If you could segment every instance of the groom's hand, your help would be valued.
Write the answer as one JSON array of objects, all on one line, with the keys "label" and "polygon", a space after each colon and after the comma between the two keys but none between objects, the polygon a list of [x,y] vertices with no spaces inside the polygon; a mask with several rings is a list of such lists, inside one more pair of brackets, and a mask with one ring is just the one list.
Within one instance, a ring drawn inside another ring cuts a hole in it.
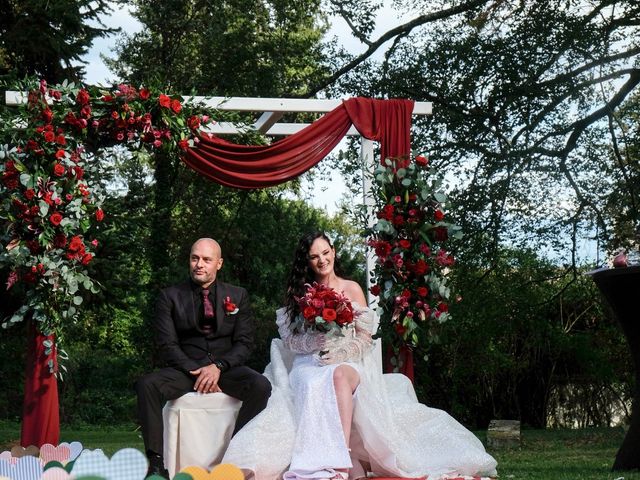
[{"label": "groom's hand", "polygon": [[212,364],[190,372],[191,375],[197,376],[194,386],[194,390],[200,393],[209,393],[220,392],[222,391],[218,385],[219,378],[221,373],[217,366]]}]

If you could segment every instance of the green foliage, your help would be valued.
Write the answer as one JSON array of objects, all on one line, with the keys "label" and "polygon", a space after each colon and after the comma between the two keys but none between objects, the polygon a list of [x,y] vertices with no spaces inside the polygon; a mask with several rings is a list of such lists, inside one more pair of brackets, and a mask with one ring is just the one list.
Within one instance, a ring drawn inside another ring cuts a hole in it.
[{"label": "green foliage", "polygon": [[[583,276],[573,278],[551,263],[528,251],[503,250],[499,261],[490,269],[460,264],[453,271],[453,282],[462,296],[462,302],[451,307],[451,315],[457,320],[444,325],[440,344],[427,349],[428,360],[417,367],[419,381],[430,404],[440,405],[468,424],[485,427],[492,418],[516,418],[533,427],[545,426],[555,415],[562,425],[575,426],[587,411],[593,408],[595,396],[576,396],[574,405],[556,401],[563,385],[573,385],[576,393],[582,385],[606,385],[628,402],[631,394],[630,388],[619,388],[629,381],[628,356],[623,336],[617,327],[601,310],[596,288],[590,278]],[[612,419],[605,407],[598,415],[593,415],[586,426],[607,425]],[[557,398],[550,405],[551,397]]]},{"label": "green foliage", "polygon": [[86,53],[96,38],[103,37],[118,30],[104,27],[100,21],[101,16],[111,11],[109,2],[102,0],[1,0],[0,8],[0,76],[9,75],[15,80],[28,76],[38,76],[54,83],[60,83],[66,80],[80,81],[84,73],[81,58]]},{"label": "green foliage", "polygon": [[302,93],[309,82],[317,78],[322,71],[321,63],[323,59],[320,42],[325,27],[319,0],[306,0],[298,2],[251,0],[236,0],[225,2],[213,2],[146,0],[133,2],[134,10],[133,15],[144,25],[141,32],[123,36],[117,50],[118,57],[107,62],[110,68],[120,77],[136,84],[154,78],[161,84],[170,84],[184,92],[192,90],[201,94],[228,96],[236,95],[253,96],[290,96]]}]

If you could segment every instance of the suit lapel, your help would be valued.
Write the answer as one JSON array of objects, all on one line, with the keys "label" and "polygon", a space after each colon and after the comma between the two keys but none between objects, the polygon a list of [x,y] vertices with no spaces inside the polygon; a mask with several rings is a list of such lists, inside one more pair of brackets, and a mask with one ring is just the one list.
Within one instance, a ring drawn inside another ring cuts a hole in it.
[{"label": "suit lapel", "polygon": [[216,289],[216,306],[215,304],[216,312],[216,316],[217,330],[219,331],[222,326],[224,319],[225,314],[224,303],[224,298],[228,295],[226,287],[224,283],[218,281]]},{"label": "suit lapel", "polygon": [[187,300],[185,305],[185,309],[186,317],[191,324],[191,326],[197,328],[199,327],[197,319],[199,318],[198,312],[194,302],[192,285],[189,280],[184,286],[184,296]]}]

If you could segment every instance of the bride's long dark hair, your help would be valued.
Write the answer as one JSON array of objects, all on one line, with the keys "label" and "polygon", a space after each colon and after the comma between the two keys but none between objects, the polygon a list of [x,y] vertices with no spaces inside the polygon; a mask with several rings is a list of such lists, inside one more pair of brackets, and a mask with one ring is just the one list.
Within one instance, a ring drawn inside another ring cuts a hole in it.
[{"label": "bride's long dark hair", "polygon": [[[309,253],[311,246],[316,239],[321,238],[325,240],[333,249],[333,245],[329,237],[324,232],[316,231],[304,235],[299,241],[294,256],[294,261],[287,282],[287,290],[285,296],[285,306],[290,318],[294,318],[299,312],[299,308],[295,298],[305,295],[305,284],[315,282],[315,277],[314,272],[309,266]],[[336,255],[334,261],[334,271],[338,276],[342,276],[342,272]]]}]

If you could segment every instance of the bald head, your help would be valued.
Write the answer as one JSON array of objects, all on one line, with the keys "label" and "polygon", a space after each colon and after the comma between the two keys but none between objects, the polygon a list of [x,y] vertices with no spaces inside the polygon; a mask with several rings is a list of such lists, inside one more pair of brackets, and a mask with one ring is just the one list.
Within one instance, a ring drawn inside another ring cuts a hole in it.
[{"label": "bald head", "polygon": [[221,252],[221,248],[218,242],[211,238],[199,238],[192,246],[191,251],[192,253],[195,247],[201,246],[205,248],[209,248],[213,249],[216,253],[218,257],[222,257]]},{"label": "bald head", "polygon": [[206,289],[215,281],[217,273],[222,266],[223,262],[220,245],[214,239],[208,238],[200,238],[192,245],[190,255],[190,274],[193,281]]}]

